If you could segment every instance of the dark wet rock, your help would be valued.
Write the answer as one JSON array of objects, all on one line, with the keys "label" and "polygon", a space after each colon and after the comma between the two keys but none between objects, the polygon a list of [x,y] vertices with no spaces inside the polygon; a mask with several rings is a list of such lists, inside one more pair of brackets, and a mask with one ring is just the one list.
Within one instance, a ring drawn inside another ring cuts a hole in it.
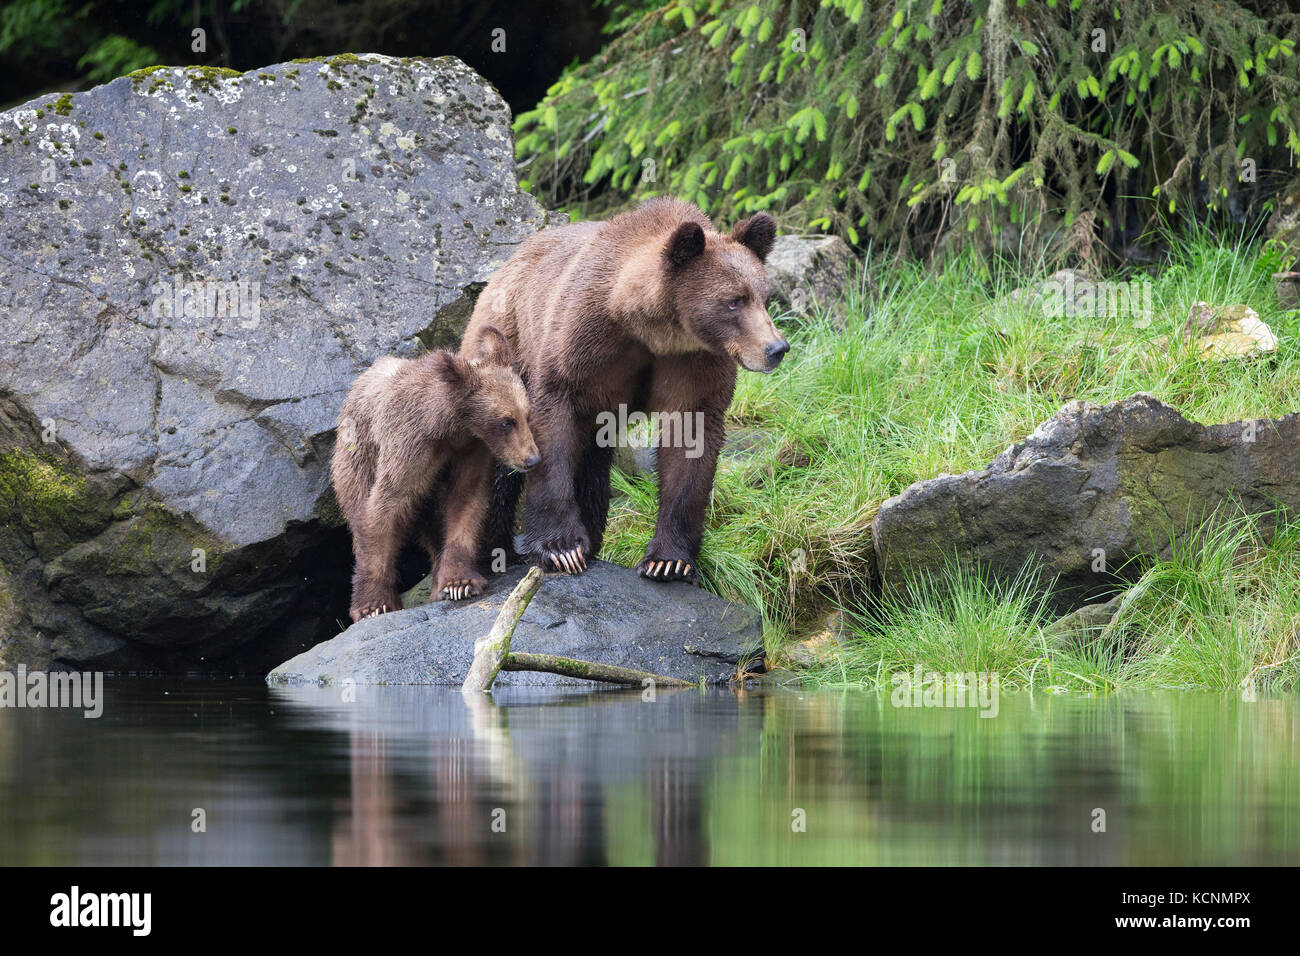
[{"label": "dark wet rock", "polygon": [[1039,576],[1044,587],[1057,577],[1051,603],[1060,613],[1110,597],[1132,578],[1124,563],[1138,556],[1169,554],[1171,544],[1215,515],[1300,510],[1300,416],[1208,426],[1197,425],[1149,395],[1138,395],[1107,405],[1071,401],[1027,438],[999,455],[987,469],[922,481],[883,503],[871,527],[881,575],[886,587],[900,587],[908,575],[939,574],[953,560],[967,567],[981,566],[1006,581],[1022,570]]},{"label": "dark wet rock", "polygon": [[[657,584],[642,578],[632,570],[595,560],[587,572],[577,576],[548,574],[517,627],[512,640],[512,651],[543,653],[634,668],[693,681],[724,682],[734,675],[741,660],[762,659],[762,628],[756,610],[732,604],[685,583]],[[267,678],[269,684],[340,683],[348,678],[358,684],[461,684],[474,654],[474,642],[489,632],[505,599],[527,569],[519,567],[492,581],[484,597],[464,603],[435,602],[361,621],[343,633],[276,667]],[[501,672],[501,684],[543,684],[582,683],[547,673]]]},{"label": "dark wet rock", "polygon": [[830,236],[803,237],[794,235],[779,235],[765,262],[772,298],[772,308],[783,307],[800,316],[806,316],[816,307],[827,310],[842,320],[845,315],[845,290],[857,274],[857,260],[849,246],[840,237]]},{"label": "dark wet rock", "polygon": [[202,67],[146,70],[83,93],[44,97],[0,115],[0,475],[0,588],[10,595],[0,654],[12,661],[197,668],[240,659],[259,669],[333,631],[346,606],[350,545],[328,491],[327,465],[338,409],[353,378],[378,356],[456,343],[477,291],[518,242],[544,224],[544,212],[516,187],[509,110],[491,86],[459,61],[347,55],[235,73]]}]

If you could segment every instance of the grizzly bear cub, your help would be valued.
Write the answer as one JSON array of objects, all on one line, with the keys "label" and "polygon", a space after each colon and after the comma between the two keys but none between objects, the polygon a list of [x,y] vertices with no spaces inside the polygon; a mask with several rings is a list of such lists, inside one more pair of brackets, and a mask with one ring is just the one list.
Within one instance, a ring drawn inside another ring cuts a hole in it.
[{"label": "grizzly bear cub", "polygon": [[521,378],[511,368],[513,349],[498,329],[478,335],[473,353],[431,352],[415,359],[381,358],[355,381],[342,407],[331,471],[336,496],[353,535],[355,563],[350,613],[352,621],[399,609],[397,566],[402,547],[412,540],[428,553],[434,578],[431,599],[460,599],[483,593],[486,582],[477,565],[496,461],[523,473],[540,461],[528,420],[529,402]]}]

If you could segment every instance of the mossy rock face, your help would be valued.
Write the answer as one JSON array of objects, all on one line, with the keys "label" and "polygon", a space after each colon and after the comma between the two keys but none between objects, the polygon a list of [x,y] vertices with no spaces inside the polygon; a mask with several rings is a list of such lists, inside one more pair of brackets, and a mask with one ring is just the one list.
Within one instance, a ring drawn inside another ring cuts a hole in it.
[{"label": "mossy rock face", "polygon": [[[457,343],[477,291],[523,238],[545,225],[545,213],[516,184],[509,110],[492,87],[456,59],[401,59],[369,54],[346,54],[245,72],[199,67],[151,67],[85,92],[48,95],[0,115],[0,180],[20,184],[0,210],[5,295],[0,297],[0,548],[22,610],[12,628],[66,662],[191,661],[173,650],[201,645],[207,662],[285,632],[286,620],[332,634],[345,608],[350,549],[328,489],[328,463],[338,411],[353,379],[377,357]],[[207,577],[190,579],[191,551],[209,553]]]},{"label": "mossy rock face", "polygon": [[85,483],[81,476],[69,471],[55,459],[41,457],[23,449],[14,448],[0,455],[0,522],[22,524],[30,531],[67,522],[85,496]]},{"label": "mossy rock face", "polygon": [[1038,574],[1042,588],[1051,590],[1051,604],[1062,613],[1112,596],[1135,570],[1124,563],[1141,556],[1169,556],[1172,544],[1206,523],[1241,512],[1268,514],[1279,508],[1300,513],[1300,416],[1205,426],[1184,419],[1176,410],[1145,394],[1103,406],[1079,401],[1068,404],[1030,436],[998,456],[987,469],[918,482],[882,505],[871,527],[882,581],[886,588],[901,588],[909,575],[940,575],[951,560],[1008,581],[1023,571]]}]

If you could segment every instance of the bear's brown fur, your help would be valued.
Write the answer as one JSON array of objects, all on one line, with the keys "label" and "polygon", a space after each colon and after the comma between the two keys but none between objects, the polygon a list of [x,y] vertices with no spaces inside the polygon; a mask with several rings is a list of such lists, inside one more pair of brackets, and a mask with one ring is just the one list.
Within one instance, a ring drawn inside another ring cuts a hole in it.
[{"label": "bear's brown fur", "polygon": [[[523,549],[532,561],[566,571],[580,571],[601,546],[609,504],[609,468],[613,450],[595,441],[598,414],[619,411],[703,413],[703,454],[690,458],[681,442],[658,448],[659,508],[655,533],[637,570],[657,580],[696,579],[704,522],[738,365],[754,371],[772,372],[788,348],[765,309],[769,290],[763,264],[775,238],[775,221],[763,212],[743,221],[726,234],[718,233],[697,206],[659,198],[606,222],[584,222],[531,235],[492,279],[478,300],[464,339],[467,348],[498,328],[510,340],[529,394],[542,463],[527,479]],[[487,544],[508,549],[521,481],[499,475]]]},{"label": "bear's brown fur", "polygon": [[430,352],[416,359],[382,358],[356,380],[342,407],[331,469],[336,496],[353,535],[355,566],[350,613],[353,621],[400,608],[397,586],[397,560],[404,545],[412,539],[429,554],[434,582],[431,599],[458,599],[482,593],[486,582],[477,565],[496,460],[523,472],[538,463],[538,452],[529,424],[529,405],[523,382],[510,366],[514,355],[499,330],[485,329],[474,353]]}]

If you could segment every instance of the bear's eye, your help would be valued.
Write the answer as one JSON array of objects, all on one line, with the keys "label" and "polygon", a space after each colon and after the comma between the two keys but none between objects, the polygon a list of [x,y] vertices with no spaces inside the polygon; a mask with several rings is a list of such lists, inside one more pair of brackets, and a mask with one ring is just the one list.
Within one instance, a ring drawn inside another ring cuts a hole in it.
[{"label": "bear's eye", "polygon": [[516,424],[515,419],[507,417],[500,421],[500,428],[503,433],[509,433],[515,428]]},{"label": "bear's eye", "polygon": [[736,297],[726,301],[726,308],[730,311],[737,311],[743,304],[745,300],[741,297]]}]

